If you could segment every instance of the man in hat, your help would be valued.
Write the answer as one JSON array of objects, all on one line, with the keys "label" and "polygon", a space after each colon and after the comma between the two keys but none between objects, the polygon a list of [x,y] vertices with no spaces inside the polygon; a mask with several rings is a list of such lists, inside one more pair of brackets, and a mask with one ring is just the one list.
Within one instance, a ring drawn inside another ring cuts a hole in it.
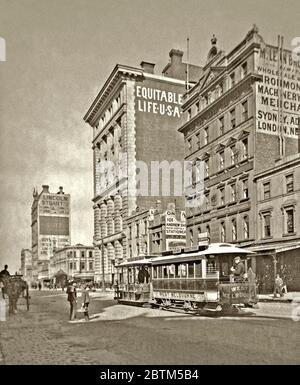
[{"label": "man in hat", "polygon": [[5,283],[8,279],[10,276],[10,274],[8,270],[8,265],[5,265],[4,268],[5,269],[0,272],[0,286],[2,290],[2,296],[4,300],[5,298]]},{"label": "man in hat", "polygon": [[238,256],[234,258],[234,266],[230,268],[234,278],[235,283],[236,282],[240,282],[244,279],[243,278],[245,272],[245,268],[244,265],[239,256]]},{"label": "man in hat", "polygon": [[73,321],[76,317],[76,309],[77,299],[76,282],[74,281],[70,281],[67,290],[67,295],[68,295],[67,299],[70,303],[70,320]]}]

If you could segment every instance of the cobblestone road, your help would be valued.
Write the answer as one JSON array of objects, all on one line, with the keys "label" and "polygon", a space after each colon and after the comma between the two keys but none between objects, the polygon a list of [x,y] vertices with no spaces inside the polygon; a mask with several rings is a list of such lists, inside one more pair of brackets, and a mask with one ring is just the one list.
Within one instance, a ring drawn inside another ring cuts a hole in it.
[{"label": "cobblestone road", "polygon": [[32,292],[32,303],[29,313],[21,304],[19,313],[0,323],[0,363],[8,365],[13,364],[179,364],[268,363],[299,363],[300,350],[299,329],[300,323],[290,320],[290,305],[263,304],[256,312],[258,316],[228,317],[213,319],[205,317],[197,317],[158,310],[117,305],[112,299],[112,294],[96,293],[91,302],[91,321],[87,323],[83,320],[82,314],[78,314],[78,319],[71,324],[68,320],[69,309],[64,292]]}]

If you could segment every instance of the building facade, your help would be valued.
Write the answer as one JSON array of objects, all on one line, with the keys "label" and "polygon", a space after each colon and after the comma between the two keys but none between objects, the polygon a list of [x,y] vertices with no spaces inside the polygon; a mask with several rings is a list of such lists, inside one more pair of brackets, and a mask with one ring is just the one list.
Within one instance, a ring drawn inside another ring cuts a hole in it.
[{"label": "building facade", "polygon": [[176,209],[176,203],[168,203],[165,211],[162,207],[161,201],[157,201],[154,207],[151,208],[142,212],[137,211],[126,219],[126,236],[128,244],[128,259],[138,257],[143,257],[153,255],[161,255],[163,252],[172,250],[181,249],[186,246],[186,223],[185,212],[184,210]]},{"label": "building facade", "polygon": [[65,275],[69,279],[92,281],[94,281],[94,253],[95,251],[93,246],[87,246],[80,244],[70,245],[59,249],[55,249],[54,253],[50,260],[50,271],[51,279],[55,282],[58,276]]},{"label": "building facade", "polygon": [[[137,256],[130,248],[126,234],[126,220],[137,211],[146,212],[160,199],[163,207],[174,200],[174,185],[170,182],[171,190],[163,194],[160,178],[153,178],[152,170],[152,162],[170,162],[177,161],[182,164],[184,155],[183,138],[177,130],[182,121],[181,103],[186,87],[186,63],[182,62],[183,51],[174,50],[170,51],[170,62],[161,75],[154,74],[154,64],[142,61],[140,69],[117,64],[85,116],[84,119],[93,129],[94,177],[94,243],[97,248],[95,254],[95,271],[97,280],[111,280],[115,263],[131,255]],[[200,76],[201,67],[194,67],[189,81]],[[176,197],[179,206],[184,207],[183,195]]]},{"label": "building facade", "polygon": [[259,280],[263,287],[263,291],[272,291],[275,273],[279,273],[287,285],[289,290],[300,290],[300,182],[300,150],[299,153],[285,157],[277,161],[274,167],[260,173],[254,174],[254,180],[257,185],[257,222],[256,245],[253,249],[258,253],[257,262],[257,272]]},{"label": "building facade", "polygon": [[40,194],[35,188],[33,195],[33,202],[31,211],[32,247],[33,279],[43,281],[50,279],[49,263],[55,248],[60,248],[70,244],[71,240],[70,229],[70,195],[63,192],[62,186],[57,193],[50,193],[49,186],[44,185]]},{"label": "building facade", "polygon": [[27,249],[22,249],[21,252],[21,265],[20,272],[25,280],[29,283],[32,282],[33,278],[32,261],[32,255],[31,250]]},{"label": "building facade", "polygon": [[[257,210],[258,192],[254,176],[276,167],[277,160],[298,152],[298,131],[300,107],[300,64],[293,61],[291,52],[283,49],[282,44],[277,47],[265,44],[255,25],[240,43],[228,54],[218,48],[216,37],[212,38],[212,46],[208,54],[202,75],[197,84],[186,92],[182,107],[184,112],[185,122],[179,130],[185,136],[185,159],[193,163],[194,173],[189,187],[204,183],[203,189],[191,188],[186,197],[187,207],[187,246],[197,245],[199,235],[207,233],[211,242],[229,242],[244,247],[256,249],[260,224]],[[203,168],[203,178],[199,177],[199,163]],[[252,266],[255,270],[257,257],[252,257]]]}]

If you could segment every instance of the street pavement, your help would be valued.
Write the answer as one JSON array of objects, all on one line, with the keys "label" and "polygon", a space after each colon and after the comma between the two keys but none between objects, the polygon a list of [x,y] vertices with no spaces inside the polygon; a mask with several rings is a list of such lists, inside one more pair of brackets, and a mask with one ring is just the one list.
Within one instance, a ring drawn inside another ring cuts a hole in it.
[{"label": "street pavement", "polygon": [[[248,309],[248,313],[235,316],[206,317],[155,309],[122,305],[116,303],[113,299],[113,293],[93,292],[90,307],[91,320],[87,322],[83,320],[83,313],[77,313],[77,319],[71,323],[68,319],[69,307],[65,293],[60,291],[32,291],[30,312],[26,312],[24,300],[20,300],[18,313],[0,322],[0,364],[96,364],[100,365],[117,364],[242,364],[300,364],[300,322],[292,319],[293,305],[288,303],[260,303],[258,309]],[[80,298],[77,299],[80,307]]]}]

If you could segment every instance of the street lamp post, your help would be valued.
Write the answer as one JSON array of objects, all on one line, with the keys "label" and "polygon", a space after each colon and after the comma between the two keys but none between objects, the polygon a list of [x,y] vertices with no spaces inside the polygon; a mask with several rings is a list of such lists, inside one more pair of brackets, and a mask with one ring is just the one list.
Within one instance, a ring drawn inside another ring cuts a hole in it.
[{"label": "street lamp post", "polygon": [[101,245],[101,254],[102,270],[102,291],[104,292],[106,291],[105,286],[105,280],[104,263],[104,245],[102,240]]}]

